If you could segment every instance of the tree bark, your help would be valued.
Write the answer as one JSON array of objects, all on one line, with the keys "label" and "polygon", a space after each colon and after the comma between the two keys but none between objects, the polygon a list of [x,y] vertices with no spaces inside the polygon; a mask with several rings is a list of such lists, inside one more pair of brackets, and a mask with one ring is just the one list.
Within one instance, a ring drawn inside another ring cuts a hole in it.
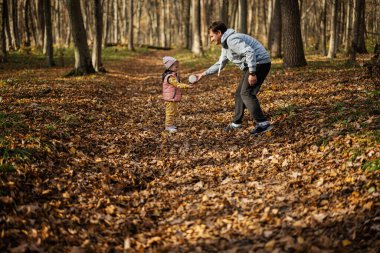
[{"label": "tree bark", "polygon": [[128,43],[128,49],[132,51],[134,51],[134,31],[133,26],[134,22],[133,17],[134,16],[133,12],[134,2],[133,0],[129,0],[130,5],[129,6],[130,12],[129,23],[129,27],[128,32],[129,30]]},{"label": "tree bark", "polygon": [[110,3],[108,2],[111,0],[104,0],[103,3],[103,9],[105,9],[104,13],[104,17],[105,23],[103,33],[103,40],[102,38],[103,46],[105,47],[107,46],[109,30],[110,25],[108,24],[110,23],[109,20],[108,15],[109,11],[109,7]]},{"label": "tree bark", "polygon": [[281,36],[282,32],[281,15],[281,7],[280,0],[274,0],[273,13],[272,18],[270,22],[270,26],[268,40],[268,47],[271,53],[271,57],[277,58],[281,57]]},{"label": "tree bark", "polygon": [[3,0],[3,19],[6,37],[6,44],[8,44],[8,46],[9,50],[13,49],[12,40],[11,32],[10,28],[9,15],[9,9],[8,0]]},{"label": "tree bark", "polygon": [[185,44],[185,48],[190,49],[191,49],[192,44],[190,26],[190,18],[191,8],[190,1],[185,0],[184,2],[185,5],[184,10],[185,8],[184,14],[185,12],[184,19],[184,30]]},{"label": "tree bark", "polygon": [[51,67],[56,65],[55,64],[53,58],[53,39],[52,30],[51,11],[51,1],[49,0],[45,0],[43,1],[44,5],[44,10],[45,30],[45,39],[44,44],[47,60],[47,66]]},{"label": "tree bark", "polygon": [[25,30],[26,34],[25,35],[25,39],[24,46],[26,47],[30,47],[31,43],[30,37],[31,39],[31,33],[29,25],[30,18],[29,20],[30,8],[30,0],[26,0],[25,2],[25,6],[24,10],[25,10],[24,14]]},{"label": "tree bark", "polygon": [[88,46],[87,41],[86,30],[85,32],[84,26],[83,19],[80,6],[80,0],[66,0],[67,7],[70,21],[70,25],[72,33],[72,37],[74,42],[75,62],[75,66],[74,70],[67,75],[81,75],[85,74],[94,73],[95,71],[92,64]]},{"label": "tree bark", "polygon": [[307,65],[304,53],[302,39],[301,35],[300,20],[300,14],[299,9],[298,0],[287,0],[289,1],[284,1],[281,7],[282,21],[282,42],[284,55],[283,56],[283,61],[284,67],[299,67]]},{"label": "tree bark", "polygon": [[[44,46],[44,39],[45,33],[44,35],[45,27],[44,13],[43,6],[43,0],[38,0],[37,5],[37,24],[38,30],[37,28],[38,38],[38,43],[37,47],[41,47],[43,48],[43,52],[45,55]],[[33,1],[32,2],[33,4]],[[32,22],[32,19],[31,20]]]},{"label": "tree bark", "polygon": [[326,35],[327,25],[327,0],[323,0],[323,8],[321,22],[321,29],[322,51],[322,55],[327,56],[327,39]]},{"label": "tree bark", "polygon": [[0,63],[8,62],[7,61],[7,56],[6,45],[5,34],[4,17],[3,0],[0,0]]},{"label": "tree bark", "polygon": [[12,0],[12,21],[13,36],[15,48],[17,51],[20,47],[20,36],[18,22],[18,1],[16,0]]},{"label": "tree bark", "polygon": [[348,55],[350,46],[351,39],[351,35],[350,30],[352,29],[351,25],[352,15],[352,9],[353,11],[352,4],[352,0],[348,0],[347,5],[346,18],[345,41],[345,51]]},{"label": "tree bark", "polygon": [[360,22],[359,27],[359,31],[357,47],[357,52],[360,53],[368,53],[367,48],[366,50],[365,39],[366,28],[365,19],[365,9],[366,3],[365,5],[365,0],[362,0],[361,4]]},{"label": "tree bark", "polygon": [[192,0],[192,14],[191,12],[192,20],[192,32],[193,36],[192,47],[192,52],[196,55],[203,55],[203,53],[201,45],[200,26],[200,0]]},{"label": "tree bark", "polygon": [[116,45],[118,43],[119,35],[118,23],[119,19],[118,14],[118,1],[116,0],[114,0],[113,7],[114,7],[113,12],[113,30],[114,34],[113,41]]},{"label": "tree bark", "polygon": [[94,30],[95,34],[94,37],[94,41],[92,55],[92,62],[96,72],[105,72],[105,70],[102,63],[102,42],[103,20],[103,15],[102,11],[101,0],[93,0],[93,4],[95,20],[95,25]]},{"label": "tree bark", "polygon": [[200,1],[201,7],[201,36],[202,46],[205,48],[207,48],[208,44],[208,38],[209,38],[207,30],[208,26],[207,19],[207,0],[202,0]]},{"label": "tree bark", "polygon": [[333,3],[331,17],[330,36],[329,51],[327,57],[330,58],[334,58],[336,57],[337,45],[337,28],[338,12],[338,8],[339,0],[333,0]]},{"label": "tree bark", "polygon": [[247,29],[247,13],[248,9],[247,0],[241,0],[239,1],[240,15],[240,32],[246,34],[247,34],[248,30]]},{"label": "tree bark", "polygon": [[229,20],[228,15],[228,10],[229,4],[228,0],[222,0],[221,5],[222,3],[220,14],[220,20],[226,24],[228,24]]}]

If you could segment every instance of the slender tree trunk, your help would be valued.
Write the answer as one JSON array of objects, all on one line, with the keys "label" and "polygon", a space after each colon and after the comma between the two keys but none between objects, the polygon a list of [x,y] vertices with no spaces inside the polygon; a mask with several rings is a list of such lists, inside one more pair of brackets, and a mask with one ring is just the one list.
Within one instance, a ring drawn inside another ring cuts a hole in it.
[{"label": "slender tree trunk", "polygon": [[1,63],[7,62],[7,58],[6,43],[5,34],[4,15],[4,11],[3,6],[4,8],[3,0],[0,0],[0,63]]},{"label": "slender tree trunk", "polygon": [[196,55],[202,55],[203,53],[201,45],[200,26],[200,0],[192,0],[192,14],[191,12],[192,20],[192,32],[193,36],[192,47],[192,52]]},{"label": "slender tree trunk", "polygon": [[30,47],[31,43],[30,37],[31,39],[31,33],[29,25],[30,18],[29,20],[30,8],[30,0],[26,0],[25,2],[25,6],[24,10],[25,10],[24,14],[25,30],[26,34],[25,35],[25,39],[24,46],[26,47]]},{"label": "slender tree trunk", "polygon": [[207,0],[202,0],[200,1],[201,9],[201,38],[202,44],[204,48],[207,48],[208,42],[208,38],[209,38],[207,30],[208,26],[207,19]]},{"label": "slender tree trunk", "polygon": [[321,29],[322,51],[322,55],[327,56],[327,39],[326,35],[327,25],[327,0],[323,0],[323,8],[321,22]]},{"label": "slender tree trunk", "polygon": [[191,49],[192,45],[191,29],[190,24],[191,24],[190,21],[191,8],[190,1],[185,0],[185,9],[184,22],[183,22],[185,26],[184,27],[184,34],[186,43],[185,46],[187,49]]},{"label": "slender tree trunk", "polygon": [[241,0],[239,1],[240,15],[240,32],[246,34],[248,32],[247,27],[247,13],[248,9],[247,0]]},{"label": "slender tree trunk", "polygon": [[283,56],[283,61],[284,67],[299,67],[307,65],[305,58],[303,47],[301,32],[300,23],[300,14],[299,9],[298,0],[289,0],[282,3],[281,7],[282,21],[282,37],[283,41],[282,42],[284,55]]},{"label": "slender tree trunk", "polygon": [[330,58],[334,58],[336,57],[337,45],[336,46],[337,38],[337,28],[338,12],[338,8],[339,0],[333,0],[333,3],[331,17],[330,36],[329,51],[327,57]]},{"label": "slender tree trunk", "polygon": [[352,9],[353,11],[352,4],[352,0],[348,0],[347,5],[346,21],[345,38],[345,51],[348,55],[350,46],[351,39],[351,35],[350,30],[352,29],[351,25],[352,15]]},{"label": "slender tree trunk", "polygon": [[110,3],[108,2],[111,0],[104,0],[103,3],[103,8],[101,9],[105,9],[104,16],[105,26],[104,24],[103,36],[102,43],[103,41],[103,46],[106,47],[108,42],[109,26],[109,20],[108,16],[109,12],[109,7]]},{"label": "slender tree trunk", "polygon": [[271,57],[277,58],[281,57],[281,36],[282,32],[281,11],[281,7],[280,0],[274,0],[273,13],[272,18],[270,22],[270,27],[268,39],[268,47],[271,53]]},{"label": "slender tree trunk", "polygon": [[31,1],[29,7],[30,5],[28,16],[29,14],[29,19],[32,35],[35,47],[37,47],[38,48],[40,44],[39,43],[38,21],[38,14],[36,8],[36,7],[33,3],[33,1]]},{"label": "slender tree trunk", "polygon": [[15,48],[17,51],[20,47],[20,36],[18,22],[18,11],[17,13],[18,7],[18,1],[16,0],[12,0],[12,21],[13,35]]},{"label": "slender tree trunk", "polygon": [[95,71],[92,64],[88,46],[86,32],[84,26],[79,0],[66,0],[67,7],[69,15],[71,29],[72,33],[72,37],[74,42],[75,62],[75,69],[68,75],[81,75],[85,74],[94,73]]},{"label": "slender tree trunk", "polygon": [[133,17],[134,16],[133,11],[134,2],[133,0],[129,0],[130,6],[129,4],[130,9],[129,26],[129,30],[128,49],[132,51],[136,50],[134,48],[134,31],[133,26],[134,22]]},{"label": "slender tree trunk", "polygon": [[13,49],[12,39],[10,26],[9,17],[9,9],[8,0],[3,0],[3,20],[5,27],[6,38],[6,42],[8,45],[9,50]]},{"label": "slender tree trunk", "polygon": [[51,1],[49,0],[44,0],[44,10],[45,30],[45,40],[44,44],[46,53],[47,61],[47,66],[52,67],[50,66],[55,66],[55,64],[53,58],[53,39],[52,30],[51,11]]},{"label": "slender tree trunk", "polygon": [[103,15],[102,11],[101,0],[93,0],[93,4],[95,20],[95,24],[94,31],[95,31],[93,48],[92,55],[92,62],[96,72],[105,72],[105,70],[102,63],[102,42],[103,20]]},{"label": "slender tree trunk", "polygon": [[256,1],[255,10],[255,28],[254,33],[256,37],[259,37],[260,20],[260,2],[262,2],[258,0],[254,0]]},{"label": "slender tree trunk", "polygon": [[358,45],[360,33],[360,29],[362,13],[362,10],[364,6],[364,0],[355,0],[355,4],[354,11],[355,15],[354,16],[352,41],[351,44],[349,62],[353,65],[356,61],[356,54],[358,51]]},{"label": "slender tree trunk", "polygon": [[116,0],[114,0],[113,7],[114,7],[113,12],[113,25],[114,30],[113,28],[114,36],[113,41],[116,45],[118,43],[119,37],[119,33],[118,24],[119,20],[118,11],[118,1]]},{"label": "slender tree trunk", "polygon": [[228,12],[229,4],[228,0],[222,0],[221,5],[222,3],[220,14],[220,20],[224,22],[226,24],[228,24],[230,20],[229,20],[228,16]]},{"label": "slender tree trunk", "polygon": [[[137,40],[137,44],[144,44],[142,40],[141,25],[142,8],[144,1],[142,0],[138,1],[137,2],[138,6],[137,7],[137,20],[136,24]],[[177,5],[177,2],[176,3]]]},{"label": "slender tree trunk", "polygon": [[[43,48],[43,52],[45,55],[44,39],[45,33],[44,35],[45,27],[44,13],[43,6],[43,0],[38,0],[37,3],[37,16],[38,20],[37,21],[38,26],[37,32],[38,30],[38,43],[37,47],[41,47]],[[33,4],[33,1],[32,2]]]},{"label": "slender tree trunk", "polygon": [[359,31],[359,35],[358,39],[357,50],[358,53],[368,53],[367,48],[366,50],[365,40],[366,26],[365,17],[365,13],[366,5],[365,0],[363,0],[361,4],[362,5],[361,7]]}]

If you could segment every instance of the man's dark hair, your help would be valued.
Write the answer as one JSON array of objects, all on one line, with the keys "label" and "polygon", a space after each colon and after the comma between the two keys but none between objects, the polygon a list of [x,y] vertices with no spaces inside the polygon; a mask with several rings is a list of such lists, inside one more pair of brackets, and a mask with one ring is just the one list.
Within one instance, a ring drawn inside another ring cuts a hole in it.
[{"label": "man's dark hair", "polygon": [[209,26],[208,31],[213,31],[211,32],[215,33],[220,30],[223,35],[226,30],[227,30],[227,26],[224,23],[220,21],[215,21],[217,22],[214,22]]}]

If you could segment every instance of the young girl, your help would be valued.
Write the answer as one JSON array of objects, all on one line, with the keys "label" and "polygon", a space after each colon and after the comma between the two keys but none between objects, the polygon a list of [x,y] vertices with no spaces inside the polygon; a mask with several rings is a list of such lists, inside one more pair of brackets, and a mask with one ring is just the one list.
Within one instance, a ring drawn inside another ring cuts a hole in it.
[{"label": "young girl", "polygon": [[162,59],[166,69],[162,75],[163,87],[163,97],[165,105],[165,112],[166,116],[165,121],[165,130],[171,133],[177,132],[176,121],[177,116],[178,118],[178,104],[181,100],[182,95],[181,93],[181,89],[185,89],[192,88],[192,86],[187,84],[181,83],[178,73],[179,67],[179,63],[174,57],[166,56]]}]

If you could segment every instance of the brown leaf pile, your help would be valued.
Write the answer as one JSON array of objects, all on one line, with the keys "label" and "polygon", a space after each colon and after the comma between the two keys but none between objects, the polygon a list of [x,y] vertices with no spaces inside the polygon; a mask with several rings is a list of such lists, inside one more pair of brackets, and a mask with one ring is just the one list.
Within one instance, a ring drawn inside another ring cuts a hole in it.
[{"label": "brown leaf pile", "polygon": [[[0,72],[0,251],[11,252],[285,252],[375,252],[380,248],[379,181],[380,138],[379,131],[379,79],[366,77],[359,69],[335,66],[326,62],[297,70],[285,71],[276,63],[260,94],[261,104],[275,126],[271,134],[255,138],[248,133],[254,125],[247,115],[243,130],[226,134],[222,129],[230,120],[233,110],[233,94],[240,77],[239,70],[225,70],[220,78],[212,77],[202,80],[197,88],[186,92],[180,106],[179,134],[171,135],[163,132],[164,109],[161,99],[161,52],[153,51],[134,59],[107,63],[110,73],[70,79],[61,78],[67,69],[16,69]],[[183,69],[183,76],[187,77],[190,69]]]}]

